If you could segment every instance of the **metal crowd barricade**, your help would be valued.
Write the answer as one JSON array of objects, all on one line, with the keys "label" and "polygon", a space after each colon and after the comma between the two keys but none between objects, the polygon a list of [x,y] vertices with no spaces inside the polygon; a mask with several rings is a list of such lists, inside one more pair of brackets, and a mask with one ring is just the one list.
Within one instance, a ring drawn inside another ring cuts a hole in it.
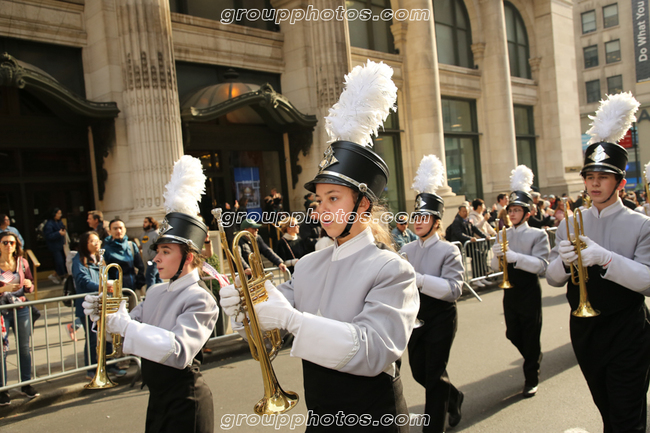
[{"label": "metal crowd barricade", "polygon": [[555,243],[557,227],[550,227],[546,229],[545,230],[549,239],[550,248],[553,249],[555,245]]},{"label": "metal crowd barricade", "polygon": [[[0,356],[0,379],[6,370],[6,381],[0,381],[0,392],[14,388],[74,374],[84,371],[94,371],[97,367],[97,363],[84,367],[84,349],[90,359],[90,350],[85,343],[85,339],[70,340],[66,326],[70,322],[74,330],[76,317],[74,300],[85,297],[86,293],[52,298],[14,304],[0,305],[0,311],[5,317],[5,323],[9,338],[9,350],[4,356]],[[6,315],[11,315],[14,323],[18,323],[18,308],[28,308],[29,312],[30,328],[29,350],[31,361],[31,380],[21,381],[21,359],[18,332],[10,328]],[[140,358],[133,356],[124,356],[120,358],[108,360],[108,365],[128,360],[134,360],[140,369]],[[134,301],[135,305],[140,301],[134,290],[123,288],[123,295]],[[34,324],[32,306],[40,308],[40,316]],[[60,301],[72,300],[72,307],[65,307]],[[86,329],[90,331],[92,323],[86,315]]]},{"label": "metal crowd barricade", "polygon": [[[207,342],[224,341],[239,337],[239,333],[228,333],[229,327],[229,319],[219,305],[219,309],[219,318],[211,337]],[[272,283],[276,286],[288,281],[292,278],[291,272],[288,270],[284,272],[277,267],[264,268],[265,273],[271,272],[273,275]],[[219,297],[218,293],[219,283],[210,277],[207,277],[203,280],[215,296],[219,304]]]}]

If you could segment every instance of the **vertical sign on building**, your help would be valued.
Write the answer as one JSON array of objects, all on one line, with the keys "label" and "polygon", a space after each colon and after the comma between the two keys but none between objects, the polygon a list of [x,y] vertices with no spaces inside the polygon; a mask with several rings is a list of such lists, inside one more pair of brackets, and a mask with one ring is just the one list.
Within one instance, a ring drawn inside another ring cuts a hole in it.
[{"label": "vertical sign on building", "polygon": [[648,36],[647,32],[648,26],[648,0],[632,0],[633,26],[634,32],[635,54],[636,74],[637,82],[641,82],[650,80],[650,66],[648,44]]}]

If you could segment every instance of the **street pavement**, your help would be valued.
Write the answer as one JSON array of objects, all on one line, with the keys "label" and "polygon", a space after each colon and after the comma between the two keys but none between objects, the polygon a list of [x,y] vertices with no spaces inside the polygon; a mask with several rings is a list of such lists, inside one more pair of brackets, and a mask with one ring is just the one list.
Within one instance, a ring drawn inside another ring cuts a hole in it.
[{"label": "street pavement", "polygon": [[[534,398],[522,399],[520,394],[523,387],[522,360],[518,352],[505,337],[505,327],[502,310],[502,292],[498,289],[480,292],[482,303],[472,297],[464,297],[459,303],[459,326],[448,369],[451,380],[465,395],[462,422],[449,432],[530,433],[594,433],[602,431],[602,422],[577,364],[570,344],[568,331],[569,309],[564,296],[564,290],[550,287],[543,281],[544,321],[542,335],[542,347],[544,354],[539,392]],[[3,433],[35,431],[44,432],[143,432],[148,391],[126,385],[104,391],[82,391],[75,398],[0,419],[0,428]],[[251,432],[304,431],[304,425],[298,425],[292,430],[289,423],[300,424],[307,412],[303,401],[285,417],[268,420],[251,417],[253,406],[264,395],[259,365],[246,354],[207,364],[201,369],[214,395],[215,431]],[[298,392],[303,399],[301,360],[290,357],[288,350],[283,350],[273,364],[283,389]],[[424,389],[413,380],[405,354],[402,373],[405,394],[411,413],[422,413],[424,405]],[[421,427],[411,427],[411,432],[420,433]],[[275,425],[260,425],[267,420]]]}]

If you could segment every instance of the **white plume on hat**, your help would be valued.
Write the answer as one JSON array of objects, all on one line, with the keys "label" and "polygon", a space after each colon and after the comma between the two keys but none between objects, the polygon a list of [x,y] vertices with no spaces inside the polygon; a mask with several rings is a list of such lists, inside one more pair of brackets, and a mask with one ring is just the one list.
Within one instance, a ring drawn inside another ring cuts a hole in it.
[{"label": "white plume on hat", "polygon": [[416,173],[412,187],[417,193],[426,193],[435,194],[438,189],[444,185],[444,166],[438,157],[432,154],[423,157]]},{"label": "white plume on hat", "polygon": [[330,143],[336,141],[343,140],[370,147],[372,146],[371,134],[377,135],[378,129],[390,114],[390,110],[396,111],[397,88],[391,79],[393,72],[392,68],[382,62],[378,63],[368,60],[367,64],[355,67],[350,73],[345,76],[345,88],[340,97],[338,102],[329,109],[329,115],[325,119],[325,128],[330,138]]},{"label": "white plume on hat", "polygon": [[188,155],[184,155],[175,163],[170,182],[165,186],[166,190],[163,194],[166,213],[179,212],[193,216],[196,216],[200,211],[198,203],[205,192],[205,187],[206,177],[203,173],[203,169],[201,161],[197,158]]},{"label": "white plume on hat", "polygon": [[650,184],[650,162],[648,162],[645,166],[645,172],[646,182]]},{"label": "white plume on hat", "polygon": [[520,165],[512,170],[510,178],[511,191],[522,191],[530,193],[532,189],[531,187],[533,183],[534,174],[530,168],[524,165]]},{"label": "white plume on hat", "polygon": [[588,144],[603,142],[617,143],[626,133],[634,121],[636,121],[634,114],[638,109],[640,104],[634,97],[630,91],[613,95],[607,95],[607,100],[601,100],[599,109],[597,111],[595,116],[588,116],[592,120],[591,127],[586,133],[592,136]]}]

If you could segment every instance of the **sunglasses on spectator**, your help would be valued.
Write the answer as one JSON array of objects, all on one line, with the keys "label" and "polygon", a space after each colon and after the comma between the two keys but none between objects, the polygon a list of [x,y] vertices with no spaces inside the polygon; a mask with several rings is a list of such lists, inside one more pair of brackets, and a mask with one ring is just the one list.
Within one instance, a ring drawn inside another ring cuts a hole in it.
[{"label": "sunglasses on spectator", "polygon": [[2,244],[6,246],[9,245],[13,246],[14,245],[16,244],[16,241],[10,241],[4,240],[6,241],[2,241]]}]

